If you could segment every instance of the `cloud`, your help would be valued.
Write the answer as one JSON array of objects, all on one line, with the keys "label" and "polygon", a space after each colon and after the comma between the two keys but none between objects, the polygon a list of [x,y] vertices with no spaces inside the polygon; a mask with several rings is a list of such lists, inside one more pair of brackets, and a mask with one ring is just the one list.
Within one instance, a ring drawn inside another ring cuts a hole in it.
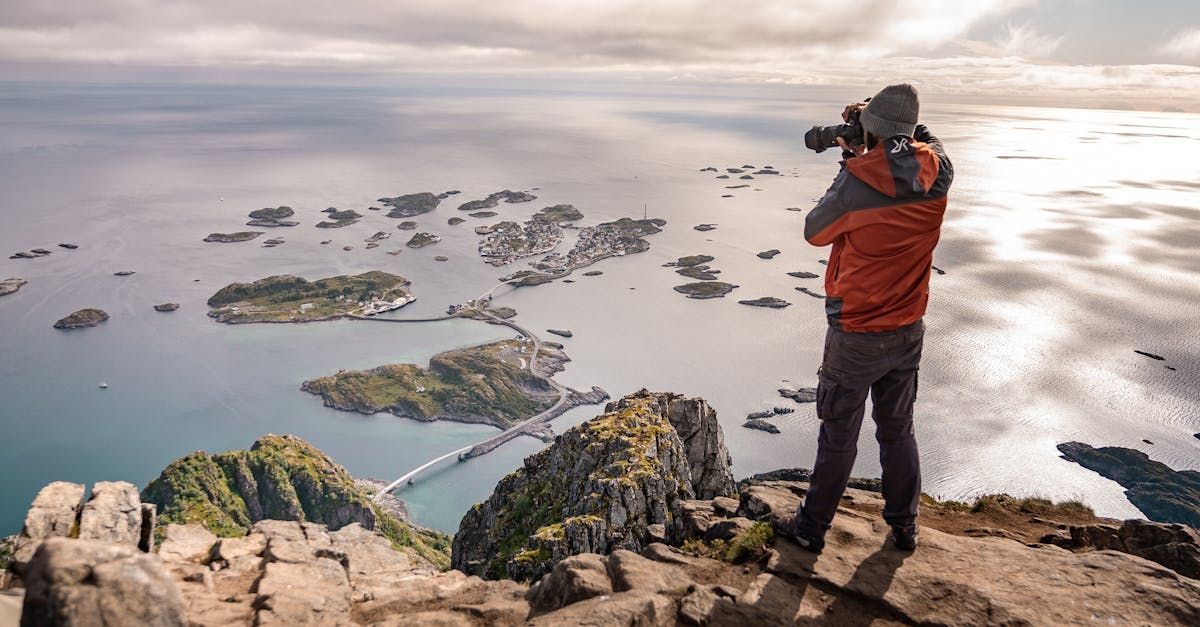
[{"label": "cloud", "polygon": [[1053,37],[1041,34],[1028,24],[1017,25],[1009,24],[1005,28],[1005,36],[997,42],[1000,51],[1006,56],[1012,56],[1027,59],[1036,59],[1049,57],[1062,44],[1063,36]]},{"label": "cloud", "polygon": [[765,0],[730,3],[725,0],[577,0],[511,0],[486,4],[471,0],[340,1],[336,4],[320,0],[227,0],[160,2],[148,0],[60,0],[53,2],[8,0],[1,20],[0,59],[22,61],[57,61],[177,65],[264,64],[428,69],[514,63],[526,67],[591,67],[671,64],[744,63],[804,59],[814,63],[839,58],[868,59],[933,49],[960,35],[981,19],[1003,13],[1025,2],[1021,0],[980,0],[968,4],[943,0],[870,0],[860,3],[807,0]]},{"label": "cloud", "polygon": [[[821,0],[574,0],[513,0],[485,3],[471,0],[164,0],[6,0],[0,19],[0,77],[41,78],[56,71],[72,77],[102,72],[112,75],[185,76],[184,71],[229,76],[273,73],[275,77],[388,75],[394,72],[561,73],[585,72],[689,80],[851,86],[910,80],[929,89],[955,94],[1011,94],[1053,98],[1155,99],[1177,105],[1180,93],[1200,93],[1200,67],[1179,65],[1099,66],[1058,64],[1049,59],[1065,38],[1043,34],[1027,23],[1006,26],[999,38],[989,42],[967,40],[968,33],[1011,14],[1032,0],[864,0],[856,3]],[[1163,55],[1183,61],[1200,57],[1200,28],[1181,33],[1163,46]]]},{"label": "cloud", "polygon": [[1200,28],[1194,28],[1179,33],[1160,47],[1159,52],[1169,57],[1184,60],[1200,60]]}]

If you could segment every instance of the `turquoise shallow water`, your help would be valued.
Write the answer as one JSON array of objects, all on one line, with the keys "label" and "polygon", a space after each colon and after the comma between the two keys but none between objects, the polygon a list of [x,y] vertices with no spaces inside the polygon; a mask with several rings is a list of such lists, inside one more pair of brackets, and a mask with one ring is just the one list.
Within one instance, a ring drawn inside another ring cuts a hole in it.
[{"label": "turquoise shallow water", "polygon": [[[648,252],[596,264],[604,275],[497,294],[531,329],[571,328],[567,349],[573,361],[558,380],[574,387],[602,386],[616,396],[644,387],[706,397],[720,413],[738,475],[812,462],[817,424],[809,406],[781,419],[778,437],[739,428],[745,413],[785,402],[774,391],[782,385],[813,385],[824,326],[821,302],[799,293],[789,270],[821,271],[824,252],[807,246],[799,236],[805,207],[822,194],[836,168],[834,156],[804,152],[798,137],[813,122],[832,121],[847,95],[788,89],[611,85],[593,88],[476,86],[430,82],[388,89],[0,84],[0,252],[52,247],[54,255],[33,261],[0,259],[0,276],[21,276],[31,283],[0,302],[0,530],[15,531],[34,492],[47,481],[123,479],[143,485],[173,459],[190,451],[244,448],[262,433],[296,433],[314,442],[357,475],[390,479],[438,454],[485,438],[490,427],[339,413],[297,389],[305,378],[393,362],[423,363],[436,352],[506,337],[508,330],[468,321],[406,326],[347,321],[304,325],[219,325],[206,318],[204,302],[220,285],[284,272],[314,277],[381,269],[411,277],[419,300],[398,315],[429,315],[484,290],[502,273],[476,259],[473,222],[447,227],[457,203],[502,189],[537,189],[537,202],[500,206],[501,217],[523,218],[540,207],[568,201],[585,212],[584,224],[645,212],[669,221]],[[1053,444],[1068,439],[1140,448],[1175,467],[1198,468],[1200,355],[1194,306],[1200,291],[1194,247],[1200,240],[1194,166],[1168,156],[1195,148],[1200,132],[1196,116],[955,106],[930,99],[925,117],[955,159],[958,177],[936,263],[948,273],[934,278],[918,420],[927,490],[945,498],[997,491],[1084,498],[1105,515],[1137,515],[1116,485],[1057,458]],[[418,522],[453,531],[461,514],[542,443],[524,438],[482,458],[442,467],[402,493]],[[386,256],[406,239],[392,220],[364,209],[380,196],[449,189],[464,193],[416,221],[444,239],[429,248]],[[724,279],[742,286],[724,301],[690,301],[670,290],[683,281],[661,263],[693,253],[715,254]],[[282,204],[294,207],[302,226],[269,232],[288,241],[278,248],[200,242],[210,232],[240,230],[249,210]],[[756,178],[751,188],[730,191],[699,168],[774,164],[785,176]],[[101,307],[113,318],[97,328],[65,333],[51,329],[52,321],[85,305]],[[367,217],[345,230],[314,229],[321,208],[354,208]],[[784,311],[744,307],[734,301],[770,294],[795,303]],[[866,432],[856,473],[877,474],[874,441]],[[395,233],[380,249],[364,250],[362,240],[379,229]],[[577,408],[555,423],[560,430],[599,411]],[[1165,355],[1174,372],[1131,352],[1135,347]],[[164,300],[183,304],[171,315],[150,309]],[[770,262],[753,255],[770,247],[784,251]],[[703,221],[719,225],[707,234],[690,228]],[[79,243],[77,252],[56,249],[59,240]]]}]

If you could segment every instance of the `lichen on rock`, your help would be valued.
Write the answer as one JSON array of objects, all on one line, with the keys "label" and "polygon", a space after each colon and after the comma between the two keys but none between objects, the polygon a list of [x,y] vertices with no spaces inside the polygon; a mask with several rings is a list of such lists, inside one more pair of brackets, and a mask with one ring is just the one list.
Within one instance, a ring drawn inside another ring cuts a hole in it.
[{"label": "lichen on rock", "polygon": [[546,449],[526,459],[523,467],[503,478],[488,501],[473,507],[463,518],[453,544],[452,566],[486,578],[537,579],[566,556],[589,552],[606,554],[618,549],[639,551],[652,542],[648,528],[654,525],[671,526],[679,502],[734,493],[728,453],[724,446],[714,412],[701,399],[684,399],[679,395],[640,391],[608,405],[603,414],[567,431]]}]

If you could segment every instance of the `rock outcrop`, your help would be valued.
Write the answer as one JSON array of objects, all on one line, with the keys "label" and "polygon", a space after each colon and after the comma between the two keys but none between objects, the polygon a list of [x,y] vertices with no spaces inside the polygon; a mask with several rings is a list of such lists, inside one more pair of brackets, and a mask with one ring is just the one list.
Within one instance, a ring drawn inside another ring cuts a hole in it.
[{"label": "rock outcrop", "polygon": [[44,542],[53,538],[73,538],[99,541],[147,551],[151,545],[156,521],[155,506],[141,503],[135,485],[123,482],[96,482],[89,498],[85,501],[85,485],[59,481],[51,483],[40,490],[27,512],[22,530],[15,540],[10,568],[19,575],[23,573],[34,554]]},{"label": "rock outcrop", "polygon": [[535,580],[567,556],[583,553],[608,553],[617,549],[641,550],[656,539],[663,539],[679,502],[701,495],[705,497],[734,492],[729,459],[714,413],[703,400],[643,390],[606,406],[605,413],[563,433],[550,447],[526,459],[523,467],[502,479],[489,500],[473,507],[463,518],[452,548],[452,566],[468,573],[494,579]]},{"label": "rock outcrop", "polygon": [[1049,535],[1043,538],[1043,542],[1077,551],[1090,550],[1114,550],[1138,556],[1165,566],[1182,575],[1200,580],[1200,534],[1194,529],[1183,525],[1158,523],[1140,520],[1127,520],[1118,525],[1101,523],[1079,526],[1070,526],[1068,532]]},{"label": "rock outcrop", "polygon": [[1150,459],[1148,455],[1138,450],[1116,447],[1104,447],[1096,448],[1080,442],[1068,442],[1057,445],[1063,457],[1118,483],[1125,488],[1127,498],[1152,521],[1183,524],[1200,529],[1200,472],[1189,470],[1177,471],[1162,463]]},{"label": "rock outcrop", "polygon": [[255,522],[266,520],[283,520],[319,523],[335,530],[355,522],[368,530],[378,530],[400,547],[406,547],[433,564],[445,564],[448,539],[440,534],[413,527],[378,507],[358,485],[345,469],[312,445],[297,437],[268,435],[257,440],[249,451],[234,451],[213,455],[200,451],[176,460],[145,488],[141,496],[144,501],[156,504],[163,523],[196,524],[221,537],[238,537],[246,534]]}]

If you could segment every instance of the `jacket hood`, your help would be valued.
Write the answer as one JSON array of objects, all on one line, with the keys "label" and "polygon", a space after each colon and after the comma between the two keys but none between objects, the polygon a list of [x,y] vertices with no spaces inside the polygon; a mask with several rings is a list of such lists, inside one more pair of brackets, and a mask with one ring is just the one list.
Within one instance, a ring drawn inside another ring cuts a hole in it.
[{"label": "jacket hood", "polygon": [[928,145],[903,136],[895,136],[880,143],[861,157],[849,159],[846,164],[849,173],[882,194],[899,199],[924,197],[931,189],[938,177],[940,162],[936,152]]}]

